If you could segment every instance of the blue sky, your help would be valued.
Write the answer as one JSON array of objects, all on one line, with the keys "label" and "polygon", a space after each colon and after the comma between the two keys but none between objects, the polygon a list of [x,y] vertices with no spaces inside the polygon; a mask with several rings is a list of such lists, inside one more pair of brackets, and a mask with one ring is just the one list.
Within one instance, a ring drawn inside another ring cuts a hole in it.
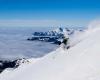
[{"label": "blue sky", "polygon": [[74,25],[85,26],[91,21],[95,19],[99,19],[100,17],[100,1],[98,0],[0,0],[0,26],[15,26],[13,25],[21,26],[54,26],[65,25],[63,26],[70,25]]}]

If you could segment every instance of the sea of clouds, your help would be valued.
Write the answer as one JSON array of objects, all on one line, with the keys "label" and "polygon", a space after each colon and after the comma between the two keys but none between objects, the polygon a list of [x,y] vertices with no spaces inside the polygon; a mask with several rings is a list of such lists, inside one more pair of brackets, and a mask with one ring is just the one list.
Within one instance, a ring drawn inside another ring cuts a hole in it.
[{"label": "sea of clouds", "polygon": [[15,59],[24,58],[28,58],[35,57],[33,58],[41,57],[50,52],[56,49],[58,46],[56,45],[44,42],[34,41],[27,41],[27,38],[31,36],[33,32],[39,30],[37,31],[43,30],[47,30],[45,29],[36,28],[26,27],[0,27],[0,59],[8,59],[6,60],[11,59]]}]

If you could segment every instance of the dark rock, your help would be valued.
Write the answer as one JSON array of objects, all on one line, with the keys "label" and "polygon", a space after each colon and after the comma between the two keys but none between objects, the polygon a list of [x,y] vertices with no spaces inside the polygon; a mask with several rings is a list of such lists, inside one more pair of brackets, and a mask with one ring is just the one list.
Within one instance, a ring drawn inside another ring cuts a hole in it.
[{"label": "dark rock", "polygon": [[0,74],[4,69],[9,68],[15,68],[19,66],[16,66],[16,64],[17,60],[11,61],[6,61],[8,60],[4,61],[0,60],[0,65],[1,63],[0,68]]}]

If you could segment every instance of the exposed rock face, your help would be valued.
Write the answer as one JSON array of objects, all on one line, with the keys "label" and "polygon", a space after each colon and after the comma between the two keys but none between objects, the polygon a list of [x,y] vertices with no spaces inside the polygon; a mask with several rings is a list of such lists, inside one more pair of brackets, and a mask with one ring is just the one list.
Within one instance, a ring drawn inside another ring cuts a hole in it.
[{"label": "exposed rock face", "polygon": [[4,61],[0,60],[0,71],[1,73],[4,69],[8,68],[12,68],[17,67],[16,64],[17,60],[11,61]]},{"label": "exposed rock face", "polygon": [[22,58],[24,59],[19,59],[11,61],[11,60],[6,61],[8,60],[0,60],[0,73],[7,68],[16,68],[23,63],[29,62],[27,61],[29,60]]}]

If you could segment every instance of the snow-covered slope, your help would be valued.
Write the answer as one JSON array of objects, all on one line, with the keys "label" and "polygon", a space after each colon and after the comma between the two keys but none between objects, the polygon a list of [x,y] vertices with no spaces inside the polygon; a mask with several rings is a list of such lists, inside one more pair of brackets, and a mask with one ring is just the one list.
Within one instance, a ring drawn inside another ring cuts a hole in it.
[{"label": "snow-covered slope", "polygon": [[61,48],[57,49],[57,50],[50,53],[44,57],[34,63],[33,64],[32,60],[28,63],[27,64],[23,64],[16,69],[12,71],[5,71],[1,74],[0,75],[0,80],[100,80],[100,37],[99,32],[100,34],[100,28],[96,29],[94,29],[89,31],[89,30],[84,33],[83,38],[80,39],[82,39],[79,43],[68,50],[64,50]]}]

